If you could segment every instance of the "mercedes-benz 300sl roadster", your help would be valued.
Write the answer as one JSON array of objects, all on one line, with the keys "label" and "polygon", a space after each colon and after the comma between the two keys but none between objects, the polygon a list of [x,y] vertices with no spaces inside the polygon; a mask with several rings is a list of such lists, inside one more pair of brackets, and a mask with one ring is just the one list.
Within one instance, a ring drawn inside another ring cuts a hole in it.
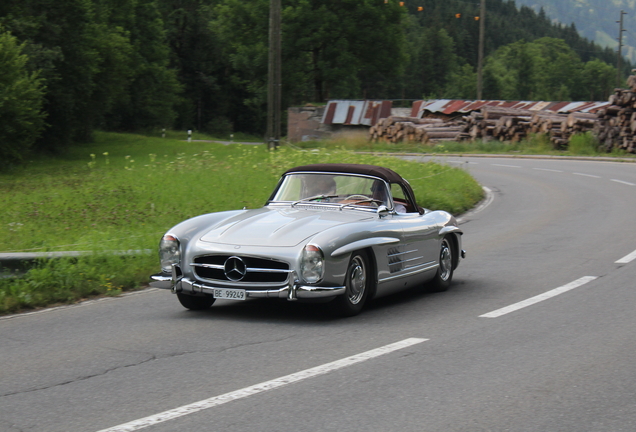
[{"label": "mercedes-benz 300sl roadster", "polygon": [[368,300],[416,286],[425,286],[434,291],[445,291],[451,283],[454,271],[466,253],[462,248],[462,232],[453,216],[445,211],[433,211],[419,207],[409,183],[393,170],[379,166],[352,164],[315,164],[296,167],[285,172],[264,207],[206,214],[185,221],[171,228],[161,239],[159,249],[162,272],[151,276],[151,286],[172,290],[185,308],[196,310],[207,309],[218,299],[242,301],[251,298],[277,298],[291,301],[300,300],[329,301],[334,311],[341,316],[357,315]]}]

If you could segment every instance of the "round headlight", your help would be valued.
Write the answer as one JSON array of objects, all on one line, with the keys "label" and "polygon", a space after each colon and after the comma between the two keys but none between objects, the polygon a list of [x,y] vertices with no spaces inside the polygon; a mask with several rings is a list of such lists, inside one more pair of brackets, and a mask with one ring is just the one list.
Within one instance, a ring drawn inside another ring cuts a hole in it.
[{"label": "round headlight", "polygon": [[180,245],[179,241],[175,236],[169,235],[164,235],[160,241],[159,250],[160,259],[162,271],[168,273],[172,272],[172,264],[180,264]]},{"label": "round headlight", "polygon": [[303,249],[301,263],[301,277],[308,283],[317,283],[323,278],[324,270],[324,256],[320,248],[314,245],[308,245]]}]

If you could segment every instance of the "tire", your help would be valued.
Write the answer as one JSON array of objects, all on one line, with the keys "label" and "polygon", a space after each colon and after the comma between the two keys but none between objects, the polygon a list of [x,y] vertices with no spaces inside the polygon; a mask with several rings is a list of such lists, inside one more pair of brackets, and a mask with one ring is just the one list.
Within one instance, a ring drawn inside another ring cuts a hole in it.
[{"label": "tire", "polygon": [[345,317],[355,316],[361,312],[368,297],[371,289],[372,277],[367,253],[363,251],[357,251],[352,254],[346,273],[345,283],[346,289],[345,294],[339,296],[332,301],[333,310],[338,316]]},{"label": "tire", "polygon": [[211,296],[197,296],[189,295],[181,293],[177,293],[177,297],[182,306],[190,310],[204,310],[210,308],[216,299]]},{"label": "tire", "polygon": [[452,241],[448,237],[444,237],[440,243],[439,264],[436,275],[429,284],[429,290],[432,292],[442,292],[447,291],[451,284],[454,270],[453,266],[454,252]]}]

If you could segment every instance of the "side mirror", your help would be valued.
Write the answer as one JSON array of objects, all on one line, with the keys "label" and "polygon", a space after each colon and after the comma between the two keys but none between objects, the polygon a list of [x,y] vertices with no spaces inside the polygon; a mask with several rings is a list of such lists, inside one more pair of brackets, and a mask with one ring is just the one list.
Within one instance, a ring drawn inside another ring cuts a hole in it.
[{"label": "side mirror", "polygon": [[390,213],[389,209],[384,205],[380,205],[377,209],[377,214],[378,214],[380,218],[385,217]]}]

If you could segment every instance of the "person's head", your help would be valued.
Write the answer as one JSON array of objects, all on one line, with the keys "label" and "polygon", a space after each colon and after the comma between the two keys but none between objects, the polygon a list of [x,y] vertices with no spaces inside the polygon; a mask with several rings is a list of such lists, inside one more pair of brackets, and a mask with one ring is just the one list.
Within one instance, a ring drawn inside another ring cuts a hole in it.
[{"label": "person's head", "polygon": [[337,186],[335,181],[331,175],[312,175],[305,178],[305,188],[307,197],[315,196],[320,195],[335,195]]}]

